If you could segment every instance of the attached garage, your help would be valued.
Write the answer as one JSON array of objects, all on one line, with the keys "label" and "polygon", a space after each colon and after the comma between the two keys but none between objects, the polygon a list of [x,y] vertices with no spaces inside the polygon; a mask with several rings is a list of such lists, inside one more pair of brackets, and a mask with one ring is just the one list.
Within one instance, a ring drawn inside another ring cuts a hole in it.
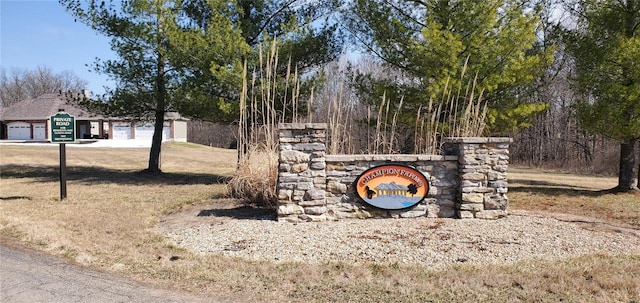
[{"label": "attached garage", "polygon": [[113,125],[113,131],[112,135],[114,140],[127,140],[132,138],[131,131],[131,125],[128,123],[117,123]]},{"label": "attached garage", "polygon": [[31,140],[31,124],[24,122],[11,122],[13,123],[8,123],[7,128],[7,139],[12,140]]},{"label": "attached garage", "polygon": [[[147,124],[145,125],[139,125],[135,127],[135,139],[138,140],[153,140],[154,126],[153,124]],[[166,141],[170,139],[170,127],[166,125],[163,127],[162,140]]]},{"label": "attached garage", "polygon": [[[154,130],[153,122],[147,121],[142,122],[126,117],[106,117],[96,113],[89,112],[73,103],[67,94],[55,93],[48,93],[35,98],[23,100],[5,108],[0,108],[0,139],[45,141],[50,139],[50,118],[61,110],[75,117],[76,126],[75,131],[76,138],[81,140],[96,139],[134,140],[152,141]],[[187,134],[186,119],[182,118],[177,112],[168,112],[165,116],[165,122],[162,133],[162,141],[186,141]]]},{"label": "attached garage", "polygon": [[36,140],[47,140],[46,128],[46,124],[44,123],[41,123],[37,124],[33,124],[33,139]]}]

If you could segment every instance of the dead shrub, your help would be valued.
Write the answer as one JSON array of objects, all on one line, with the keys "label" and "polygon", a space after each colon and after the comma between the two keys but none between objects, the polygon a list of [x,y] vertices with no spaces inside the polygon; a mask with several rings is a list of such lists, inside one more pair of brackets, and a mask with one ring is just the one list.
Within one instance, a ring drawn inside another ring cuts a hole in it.
[{"label": "dead shrub", "polygon": [[272,148],[268,148],[264,145],[258,145],[256,146],[251,146],[251,149],[245,153],[243,158],[239,161],[237,171],[228,184],[229,191],[232,197],[245,201],[248,204],[264,207],[275,207],[277,203],[276,187],[278,160],[278,151]]}]

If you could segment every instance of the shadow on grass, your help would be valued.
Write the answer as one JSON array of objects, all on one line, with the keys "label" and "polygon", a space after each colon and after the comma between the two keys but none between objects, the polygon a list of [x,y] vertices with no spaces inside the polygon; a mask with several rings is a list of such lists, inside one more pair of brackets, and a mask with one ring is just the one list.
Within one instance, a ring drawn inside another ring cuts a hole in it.
[{"label": "shadow on grass", "polygon": [[608,194],[615,193],[611,189],[601,190],[583,187],[545,181],[517,179],[509,179],[509,192],[515,192],[528,193],[545,195],[558,196],[562,195],[569,196],[580,196],[597,197]]},{"label": "shadow on grass", "polygon": [[0,197],[0,200],[6,201],[15,200],[32,200],[32,198],[27,196],[10,196],[6,197]]},{"label": "shadow on grass", "polygon": [[240,207],[225,209],[223,208],[219,209],[215,209],[203,210],[199,212],[197,216],[200,217],[212,216],[219,217],[228,217],[236,219],[253,220],[276,220],[277,218],[276,209],[255,207],[251,206],[238,206]]},{"label": "shadow on grass", "polygon": [[[228,182],[231,177],[212,174],[194,173],[170,173],[152,174],[141,171],[127,170],[115,170],[102,167],[67,166],[67,181],[78,181],[83,184],[103,184],[108,183],[137,185],[160,184],[170,185],[201,184],[207,185],[214,184],[224,184]],[[0,166],[0,176],[2,179],[21,178],[33,178],[39,181],[50,182],[59,181],[59,166],[5,165]]]}]

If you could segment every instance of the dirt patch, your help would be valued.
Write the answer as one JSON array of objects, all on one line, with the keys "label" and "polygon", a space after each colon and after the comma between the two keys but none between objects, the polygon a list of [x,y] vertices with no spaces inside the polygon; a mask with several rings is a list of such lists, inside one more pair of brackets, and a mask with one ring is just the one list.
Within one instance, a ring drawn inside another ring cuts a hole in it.
[{"label": "dirt patch", "polygon": [[217,199],[206,202],[188,205],[163,216],[160,222],[161,227],[170,230],[174,228],[182,229],[186,227],[198,226],[207,223],[212,224],[232,220],[277,220],[276,209],[252,206],[235,199]]}]

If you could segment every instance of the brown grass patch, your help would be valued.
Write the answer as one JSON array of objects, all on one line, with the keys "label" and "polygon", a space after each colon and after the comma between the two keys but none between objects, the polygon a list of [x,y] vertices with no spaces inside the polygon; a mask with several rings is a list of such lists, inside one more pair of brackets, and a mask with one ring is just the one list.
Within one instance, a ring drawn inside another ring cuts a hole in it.
[{"label": "brown grass patch", "polygon": [[222,196],[225,192],[224,180],[234,167],[228,163],[235,163],[235,151],[230,151],[183,144],[170,144],[165,146],[162,157],[164,174],[156,177],[141,173],[146,166],[148,149],[108,149],[67,147],[68,199],[59,201],[59,162],[57,146],[1,146],[2,158],[1,168],[2,182],[0,194],[0,229],[2,235],[35,245],[41,249],[66,256],[85,264],[93,264],[119,271],[131,267],[130,262],[137,263],[152,251],[165,249],[162,238],[150,231],[164,212],[189,204]]},{"label": "brown grass patch", "polygon": [[[67,148],[69,176],[68,199],[60,202],[57,175],[58,147],[22,146],[0,146],[0,240],[26,243],[32,247],[94,267],[164,286],[190,290],[202,295],[225,296],[237,301],[296,302],[577,302],[640,302],[640,256],[619,256],[591,255],[554,261],[531,260],[512,265],[473,266],[461,264],[440,272],[418,265],[369,263],[361,266],[334,262],[317,265],[298,263],[276,263],[251,261],[214,255],[198,256],[169,242],[154,229],[166,214],[182,207],[201,203],[214,204],[226,193],[224,181],[236,168],[236,151],[218,149],[188,144],[173,144],[164,145],[162,153],[162,168],[165,174],[157,178],[137,173],[147,167],[148,149],[121,149]],[[634,224],[639,219],[638,200],[634,197],[592,194],[592,189],[610,188],[611,179],[569,175],[517,169],[511,171],[512,185],[510,196],[513,208],[573,213],[586,216],[597,215],[613,222]]]},{"label": "brown grass patch", "polygon": [[589,217],[615,223],[640,227],[640,195],[632,193],[624,193],[612,194],[606,190],[617,186],[617,178],[579,175],[568,174],[554,171],[517,168],[511,168],[509,174],[509,189],[510,207],[532,211],[541,211],[563,213]]}]

